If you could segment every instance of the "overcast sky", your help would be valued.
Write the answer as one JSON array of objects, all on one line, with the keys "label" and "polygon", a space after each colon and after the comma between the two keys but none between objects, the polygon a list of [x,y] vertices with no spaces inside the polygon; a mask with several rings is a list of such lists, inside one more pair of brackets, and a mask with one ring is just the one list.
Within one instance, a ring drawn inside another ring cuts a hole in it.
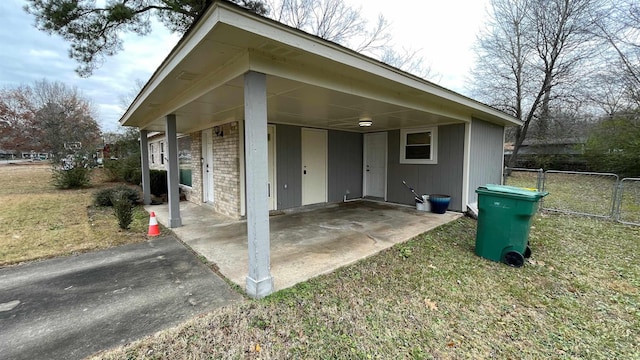
[{"label": "overcast sky", "polygon": [[[25,0],[0,0],[0,87],[13,87],[39,80],[59,81],[77,88],[94,103],[98,112],[98,120],[104,132],[118,130],[118,121],[123,111],[119,98],[134,89],[136,78],[146,82],[178,40],[178,36],[171,34],[160,26],[156,26],[150,35],[143,37],[129,34],[125,36],[124,50],[117,55],[106,59],[103,65],[90,78],[81,78],[75,73],[76,63],[68,57],[68,44],[59,37],[50,35],[33,28],[34,18],[23,10]],[[486,16],[487,0],[409,0],[394,2],[378,0],[345,0],[358,6],[362,5],[362,13],[374,22],[380,12],[391,22],[394,41],[397,45],[421,50],[421,54],[437,75],[436,82],[447,88],[464,93],[465,78],[473,64],[474,58],[472,46]]]}]

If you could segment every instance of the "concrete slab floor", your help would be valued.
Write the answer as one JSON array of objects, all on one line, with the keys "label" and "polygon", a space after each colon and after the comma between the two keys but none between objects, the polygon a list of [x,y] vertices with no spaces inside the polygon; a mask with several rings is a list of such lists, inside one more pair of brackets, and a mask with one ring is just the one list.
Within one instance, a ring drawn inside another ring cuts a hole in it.
[{"label": "concrete slab floor", "polygon": [[[306,211],[298,211],[270,217],[271,260],[271,270],[276,291],[289,287],[313,277],[329,272],[375,254],[398,243],[406,241],[422,233],[461,217],[461,213],[450,212],[439,214],[418,211],[411,207],[365,200],[345,203],[332,204]],[[218,267],[221,273],[230,280],[244,288],[248,269],[247,231],[245,221],[232,219],[216,213],[209,207],[181,201],[180,207],[183,227],[171,229],[181,240]],[[146,205],[147,211],[154,211],[159,222],[166,226],[168,217],[168,205]]]}]

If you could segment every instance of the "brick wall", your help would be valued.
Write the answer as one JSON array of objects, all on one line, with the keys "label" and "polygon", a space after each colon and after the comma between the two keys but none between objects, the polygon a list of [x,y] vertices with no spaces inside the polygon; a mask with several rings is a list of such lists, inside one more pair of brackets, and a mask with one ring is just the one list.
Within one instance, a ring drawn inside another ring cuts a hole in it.
[{"label": "brick wall", "polygon": [[202,204],[203,194],[203,185],[201,160],[202,154],[202,131],[198,131],[190,134],[191,138],[191,153],[192,181],[192,185],[187,196],[187,200],[196,204]]},{"label": "brick wall", "polygon": [[[218,126],[222,132],[222,136],[213,135],[214,199],[214,211],[233,217],[239,218],[241,209],[240,204],[240,167],[239,128],[238,121]],[[200,160],[202,156],[202,131],[189,134],[191,138],[192,174],[192,184],[191,188],[181,185],[181,191],[185,194],[188,201],[198,204],[202,204],[204,195],[202,166]],[[167,152],[166,141],[162,135],[149,140],[149,163],[150,169],[166,170],[167,162],[161,163],[161,142]],[[151,161],[153,151],[154,162]]]},{"label": "brick wall", "polygon": [[222,132],[222,136],[217,136],[214,131],[213,140],[214,196],[215,200],[214,207],[216,211],[229,216],[236,217],[240,217],[240,166],[239,131],[238,121],[218,126]]}]

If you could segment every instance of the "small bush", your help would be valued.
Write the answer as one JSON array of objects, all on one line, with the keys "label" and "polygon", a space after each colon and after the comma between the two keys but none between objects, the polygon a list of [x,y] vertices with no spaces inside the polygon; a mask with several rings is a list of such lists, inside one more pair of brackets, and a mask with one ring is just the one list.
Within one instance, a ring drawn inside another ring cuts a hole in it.
[{"label": "small bush", "polygon": [[128,183],[136,185],[140,185],[142,181],[141,164],[139,156],[131,156],[117,161],[121,164],[121,174],[122,180]]},{"label": "small bush", "polygon": [[135,189],[130,188],[124,185],[119,185],[119,186],[98,190],[94,195],[94,204],[97,206],[114,206],[113,199],[117,193],[123,194],[128,199],[131,204],[135,204],[140,201],[140,196],[139,192]]},{"label": "small bush", "polygon": [[105,160],[104,165],[110,181],[122,181],[136,185],[140,184],[142,180],[140,159],[139,156],[132,155],[122,159],[116,160]]},{"label": "small bush", "polygon": [[80,155],[74,156],[70,155],[59,160],[54,159],[52,166],[52,182],[55,187],[61,189],[74,189],[87,187],[90,185],[91,169],[86,159]]},{"label": "small bush", "polygon": [[163,170],[150,170],[150,191],[152,195],[160,196],[168,193],[167,176],[167,171]]},{"label": "small bush", "polygon": [[104,158],[103,166],[107,175],[108,181],[122,181],[120,174],[120,168],[119,164],[117,160],[105,159]]},{"label": "small bush", "polygon": [[128,197],[127,192],[123,191],[117,191],[113,194],[112,201],[113,205],[115,214],[118,220],[119,228],[127,230],[133,220],[133,205]]},{"label": "small bush", "polygon": [[113,205],[111,198],[112,197],[114,188],[105,188],[107,189],[102,189],[94,193],[94,205],[97,206],[107,207]]}]

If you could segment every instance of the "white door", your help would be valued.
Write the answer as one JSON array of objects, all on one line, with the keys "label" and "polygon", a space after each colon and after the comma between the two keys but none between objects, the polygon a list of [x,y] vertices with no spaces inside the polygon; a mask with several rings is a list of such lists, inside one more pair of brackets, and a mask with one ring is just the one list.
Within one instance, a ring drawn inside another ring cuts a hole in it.
[{"label": "white door", "polygon": [[364,196],[374,197],[386,199],[386,174],[387,152],[387,132],[381,132],[377,133],[364,134]]},{"label": "white door", "polygon": [[302,157],[302,205],[327,202],[327,139],[327,130],[309,129],[303,128],[301,135]]},{"label": "white door", "polygon": [[214,203],[213,164],[213,138],[212,129],[207,129],[202,132],[202,155],[203,163],[202,161],[203,170],[202,168],[203,178],[203,201],[209,203]]},{"label": "white door", "polygon": [[277,196],[276,190],[275,173],[276,165],[275,158],[275,126],[271,125],[268,125],[268,186],[269,206],[269,210],[275,210],[277,202],[276,200]]}]

